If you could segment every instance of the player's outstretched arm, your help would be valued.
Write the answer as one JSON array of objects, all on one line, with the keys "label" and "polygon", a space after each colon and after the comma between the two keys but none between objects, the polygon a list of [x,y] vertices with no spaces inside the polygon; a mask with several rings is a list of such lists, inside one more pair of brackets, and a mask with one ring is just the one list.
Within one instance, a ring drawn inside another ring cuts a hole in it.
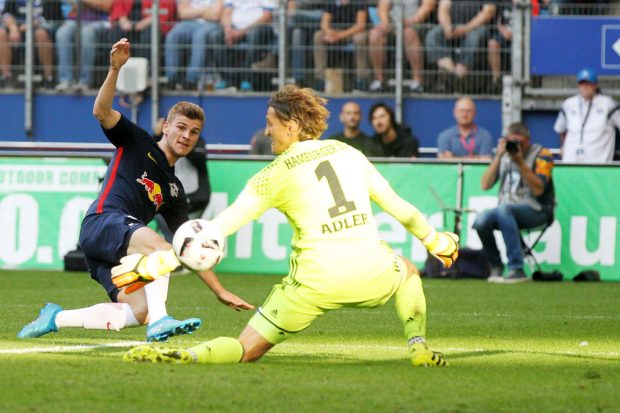
[{"label": "player's outstretched arm", "polygon": [[105,129],[110,129],[116,125],[121,117],[120,113],[112,108],[112,105],[115,94],[118,77],[121,67],[126,63],[130,56],[130,43],[125,37],[113,45],[110,54],[110,65],[108,73],[104,82],[100,88],[93,107],[93,114]]},{"label": "player's outstretched arm", "polygon": [[408,231],[421,240],[424,245],[430,253],[441,261],[445,268],[449,268],[458,257],[459,239],[457,235],[449,232],[438,232],[430,225],[426,219],[418,209],[395,193],[387,181],[372,167],[370,178],[370,188],[371,198],[383,209],[400,222]]},{"label": "player's outstretched arm", "polygon": [[206,271],[201,271],[197,272],[198,275],[202,280],[213,292],[221,303],[232,308],[237,311],[254,309],[255,307],[224,288],[215,274],[211,269]]}]

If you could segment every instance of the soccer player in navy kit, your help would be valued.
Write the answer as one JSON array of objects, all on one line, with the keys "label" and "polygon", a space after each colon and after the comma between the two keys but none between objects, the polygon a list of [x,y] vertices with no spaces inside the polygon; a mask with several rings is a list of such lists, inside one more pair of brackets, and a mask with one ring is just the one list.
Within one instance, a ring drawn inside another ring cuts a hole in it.
[{"label": "soccer player in navy kit", "polygon": [[[195,318],[179,321],[167,315],[166,305],[169,277],[158,275],[169,272],[179,265],[168,242],[147,226],[157,213],[162,214],[171,230],[175,230],[188,219],[188,205],[182,185],[174,173],[174,162],[190,153],[197,142],[204,123],[204,112],[199,106],[188,102],[178,102],[169,112],[163,127],[163,136],[158,142],[144,130],[131,122],[112,107],[118,73],[129,57],[129,41],[122,39],[113,46],[110,55],[110,70],[95,100],[93,114],[99,121],[106,136],[116,148],[99,195],[87,212],[83,221],[80,236],[80,244],[85,254],[91,277],[105,288],[112,302],[75,310],[64,310],[57,304],[49,303],[41,310],[37,319],[23,328],[18,334],[18,338],[35,338],[63,327],[81,327],[89,329],[119,330],[148,323],[147,341],[165,341],[171,336],[190,333],[201,325],[200,319]],[[253,309],[251,305],[225,289],[210,270],[197,273],[222,303],[236,309]],[[149,273],[158,274],[157,280],[147,283],[136,282],[120,290],[112,281],[114,272],[126,276],[145,277],[150,281]]]}]

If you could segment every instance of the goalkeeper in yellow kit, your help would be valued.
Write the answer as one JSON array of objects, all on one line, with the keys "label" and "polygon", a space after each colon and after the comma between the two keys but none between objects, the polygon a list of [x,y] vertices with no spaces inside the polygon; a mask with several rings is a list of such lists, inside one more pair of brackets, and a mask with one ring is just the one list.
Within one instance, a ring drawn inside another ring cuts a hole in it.
[{"label": "goalkeeper in yellow kit", "polygon": [[141,346],[131,349],[123,358],[134,361],[219,363],[256,361],[275,345],[306,328],[318,317],[326,312],[344,307],[374,307],[383,305],[394,295],[398,315],[403,323],[413,365],[430,366],[447,365],[442,355],[429,350],[426,344],[426,303],[418,270],[410,261],[397,255],[379,238],[371,208],[371,200],[397,219],[448,267],[457,257],[458,239],[454,234],[436,232],[416,208],[398,196],[362,153],[339,141],[318,139],[327,127],[326,100],[310,89],[289,85],[274,94],[269,102],[266,120],[266,134],[271,137],[276,159],[252,178],[232,205],[212,221],[227,237],[270,208],[276,208],[286,215],[294,231],[289,274],[272,291],[238,338],[219,337],[191,348],[181,349]]}]

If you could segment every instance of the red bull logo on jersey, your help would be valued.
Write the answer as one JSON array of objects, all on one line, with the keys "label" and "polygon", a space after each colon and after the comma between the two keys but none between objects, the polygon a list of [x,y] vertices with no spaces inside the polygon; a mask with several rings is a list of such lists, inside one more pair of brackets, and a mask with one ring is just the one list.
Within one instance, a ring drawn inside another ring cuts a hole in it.
[{"label": "red bull logo on jersey", "polygon": [[148,197],[158,210],[164,202],[163,200],[163,196],[160,185],[147,177],[147,172],[144,172],[140,178],[136,180],[139,183],[144,186],[147,193]]}]

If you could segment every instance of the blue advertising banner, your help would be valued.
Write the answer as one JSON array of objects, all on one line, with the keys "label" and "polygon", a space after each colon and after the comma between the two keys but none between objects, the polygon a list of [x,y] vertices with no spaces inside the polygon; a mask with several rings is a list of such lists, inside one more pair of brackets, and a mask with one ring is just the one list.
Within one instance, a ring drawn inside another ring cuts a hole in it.
[{"label": "blue advertising banner", "polygon": [[574,75],[580,70],[586,67],[593,68],[598,74],[609,75],[620,75],[620,18],[573,16],[560,17],[556,16],[538,16],[531,19],[531,74],[536,75]]}]

